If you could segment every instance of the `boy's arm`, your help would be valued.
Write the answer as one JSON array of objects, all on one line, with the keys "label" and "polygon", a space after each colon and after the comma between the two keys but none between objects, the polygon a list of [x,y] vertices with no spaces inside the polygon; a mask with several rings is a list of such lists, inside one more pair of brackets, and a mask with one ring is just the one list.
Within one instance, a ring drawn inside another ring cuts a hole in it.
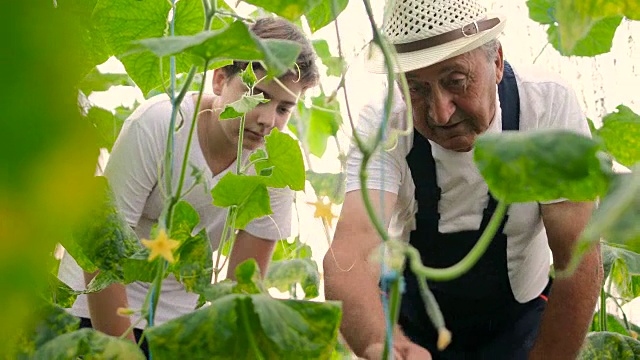
[{"label": "boy's arm", "polygon": [[[90,315],[93,328],[106,334],[113,336],[121,336],[130,326],[132,321],[127,317],[120,316],[116,313],[118,308],[127,308],[128,306],[125,285],[121,284],[114,284],[97,293],[88,294],[87,297],[89,305]],[[85,282],[88,285],[91,280],[97,275],[97,272],[92,274],[84,272]],[[126,337],[134,342],[136,341],[133,332],[130,332]]]}]

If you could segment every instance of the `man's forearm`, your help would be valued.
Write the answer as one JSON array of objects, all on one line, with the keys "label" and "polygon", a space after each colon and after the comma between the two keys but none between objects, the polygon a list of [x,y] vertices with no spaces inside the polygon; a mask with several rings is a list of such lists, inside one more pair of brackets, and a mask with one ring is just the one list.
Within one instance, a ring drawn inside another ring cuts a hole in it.
[{"label": "man's forearm", "polygon": [[[124,308],[128,307],[126,291],[125,286],[121,284],[113,284],[99,292],[87,295],[90,314],[93,328],[106,334],[113,336],[121,336],[130,326],[132,321],[127,317],[119,316],[117,313],[118,308]],[[88,284],[95,274],[85,274],[85,279]],[[126,337],[135,342],[135,338],[132,332]]]},{"label": "man's forearm", "polygon": [[543,315],[538,337],[530,355],[530,360],[539,359],[575,359],[579,352],[591,322],[602,282],[602,270],[599,251],[595,249],[585,256],[576,270],[570,277],[556,279],[553,284],[547,307]]},{"label": "man's forearm", "polygon": [[[380,297],[380,291],[375,278],[371,271],[367,269],[369,265],[363,261],[357,261],[349,271],[338,268],[336,261],[344,262],[328,257],[324,259],[325,279],[325,297],[329,300],[342,300],[343,316],[341,324],[341,331],[348,344],[357,355],[362,356],[366,347],[374,343],[384,341],[386,323]],[[351,264],[347,264],[343,267],[349,268]]]}]

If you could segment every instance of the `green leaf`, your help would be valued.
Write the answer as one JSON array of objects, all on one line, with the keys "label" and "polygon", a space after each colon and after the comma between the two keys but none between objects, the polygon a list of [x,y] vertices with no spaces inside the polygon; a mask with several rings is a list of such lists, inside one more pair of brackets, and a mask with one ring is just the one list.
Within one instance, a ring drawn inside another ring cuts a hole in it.
[{"label": "green leaf", "polygon": [[176,277],[185,287],[187,291],[196,292],[198,288],[203,288],[210,284],[212,275],[213,261],[212,257],[213,251],[205,228],[198,233],[192,236],[193,231],[200,221],[197,211],[187,201],[180,201],[175,205],[172,216],[171,227],[171,238],[180,242],[180,247],[175,251],[176,258],[176,262],[171,265],[170,271],[174,273]]},{"label": "green leaf", "polygon": [[267,78],[275,78],[280,76],[292,68],[297,59],[301,49],[301,45],[296,42],[286,40],[270,39],[265,39],[260,42],[262,51],[264,54],[264,60],[267,70]]},{"label": "green leaf", "polygon": [[494,196],[509,203],[519,202],[548,201],[564,198],[574,201],[592,200],[606,192],[608,185],[608,176],[601,167],[600,159],[596,155],[599,149],[598,143],[591,139],[569,131],[544,129],[532,131],[482,135],[476,142],[474,153],[474,160]]},{"label": "green leaf", "polygon": [[305,299],[311,299],[319,296],[319,292],[320,276],[317,265],[313,259],[297,259],[276,261],[271,263],[265,282],[266,287],[274,287],[283,292],[290,290],[293,284],[300,284],[305,294]]},{"label": "green leaf", "polygon": [[[143,39],[166,36],[165,32],[168,27],[167,21],[171,7],[169,2],[162,0],[99,0],[93,15],[93,20],[110,48],[123,64],[128,73],[145,94],[157,87],[170,78],[169,58],[163,59],[162,69],[160,65],[160,59],[151,53],[129,53],[134,42]],[[201,0],[182,0],[176,3],[175,35],[180,36],[194,34],[203,29],[204,19],[204,12]],[[193,62],[191,56],[187,54],[176,55],[176,73],[188,72]],[[215,21],[211,27],[220,26],[225,22]]]},{"label": "green leaf", "polygon": [[105,91],[109,90],[113,86],[133,86],[135,85],[131,79],[127,74],[113,73],[102,73],[95,67],[90,73],[85,76],[83,80],[79,83],[78,87],[84,94],[89,95],[93,92]]},{"label": "green leaf", "polygon": [[348,3],[348,0],[322,0],[309,12],[304,14],[312,33],[317,31],[336,19],[341,12],[345,9]]},{"label": "green leaf", "polygon": [[635,359],[640,357],[640,342],[630,337],[611,332],[590,332],[587,336],[584,346],[578,358],[580,360],[603,359]]},{"label": "green leaf", "polygon": [[313,40],[313,46],[317,54],[320,58],[322,62],[327,68],[326,76],[333,76],[340,77],[343,71],[346,67],[346,63],[343,59],[339,57],[335,57],[331,55],[327,41],[323,39],[318,40]]},{"label": "green leaf", "polygon": [[594,137],[597,135],[597,131],[598,131],[592,119],[588,118],[587,119],[587,120],[591,135]]},{"label": "green leaf", "polygon": [[262,93],[255,95],[245,95],[240,99],[231,103],[226,105],[224,110],[219,116],[219,120],[235,119],[242,116],[253,109],[260,104],[269,102],[269,99],[265,99],[263,94]]},{"label": "green leaf", "polygon": [[241,71],[239,75],[242,81],[248,88],[252,89],[255,85],[258,79],[257,78],[253,69],[253,64],[251,63],[242,71]]},{"label": "green leaf", "polygon": [[265,295],[229,295],[218,299],[209,306],[163,324],[148,329],[145,333],[148,337],[150,349],[154,357],[170,359],[188,354],[193,358],[224,359],[251,359],[261,357],[268,359],[320,359],[329,357],[335,345],[341,312],[339,304],[332,302],[322,303],[273,299]]},{"label": "green leaf", "polygon": [[621,164],[630,167],[640,160],[640,116],[624,105],[619,105],[616,112],[610,113],[603,118],[603,126],[597,131],[597,135],[604,140],[606,150]]},{"label": "green leaf", "polygon": [[570,51],[562,47],[561,41],[559,37],[558,26],[553,25],[547,30],[549,41],[563,56],[586,56],[590,57],[609,52],[611,50],[614,34],[622,20],[622,16],[615,16],[602,19],[594,23],[585,37],[577,41],[574,46]]},{"label": "green leaf", "polygon": [[297,141],[287,134],[280,131],[276,127],[265,138],[266,142],[265,146],[268,157],[266,160],[255,163],[256,172],[260,173],[263,169],[273,168],[270,176],[266,177],[265,183],[270,187],[282,188],[288,186],[293,190],[303,190],[305,181],[305,172],[301,149]]},{"label": "green leaf", "polygon": [[312,98],[312,108],[305,107],[301,102],[298,105],[298,110],[290,123],[290,127],[295,127],[298,138],[305,144],[307,149],[314,155],[320,158],[323,156],[327,146],[327,142],[329,138],[336,135],[342,122],[339,105],[336,101],[329,102],[326,96],[322,95],[317,97]]},{"label": "green leaf", "polygon": [[135,281],[140,281],[150,283],[154,280],[157,267],[156,264],[148,260],[150,252],[146,248],[140,250],[131,256],[123,260],[122,264],[124,275],[124,282],[127,284],[131,283]]},{"label": "green leaf", "polygon": [[228,172],[216,185],[211,192],[213,200],[213,204],[220,207],[225,207],[236,206],[236,215],[235,227],[238,229],[244,229],[249,222],[257,218],[267,215],[272,214],[269,195],[263,179],[258,176],[252,176],[238,175]]},{"label": "green leaf", "polygon": [[[625,327],[624,320],[617,317],[611,314],[607,314],[607,320],[606,318],[607,326],[607,331],[627,336],[630,336],[629,330]],[[600,312],[599,311],[594,314],[594,316],[591,327],[593,329],[598,329],[595,331],[601,331],[599,321]]]},{"label": "green leaf", "polygon": [[93,208],[88,212],[82,225],[74,232],[73,237],[62,244],[74,259],[87,259],[78,263],[82,266],[92,265],[96,266],[83,267],[86,272],[94,272],[96,268],[104,272],[112,272],[118,279],[123,277],[121,265],[122,260],[132,255],[141,248],[136,235],[121,214],[117,211],[113,195],[106,179],[102,177],[97,177],[93,179],[102,189],[101,196],[95,199]]},{"label": "green leaf", "polygon": [[287,19],[293,21],[297,19],[303,15],[308,13],[322,1],[320,0],[244,0],[244,2],[260,7],[270,12],[274,13]]},{"label": "green leaf", "polygon": [[544,25],[551,24],[555,24],[555,8],[556,0],[528,0],[526,3],[529,9],[529,17],[533,20],[539,23]]},{"label": "green leaf", "polygon": [[112,112],[96,106],[90,108],[86,116],[87,120],[95,127],[98,133],[100,140],[99,146],[106,149],[111,150],[116,139],[124,123],[124,119],[115,116]]},{"label": "green leaf", "polygon": [[635,172],[628,174],[618,174],[612,183],[611,190],[604,198],[589,221],[580,238],[577,249],[581,249],[586,245],[596,243],[603,237],[609,242],[624,245],[631,251],[640,252],[640,207],[640,167],[636,166]]},{"label": "green leaf", "polygon": [[233,290],[236,285],[230,279],[226,279],[222,281],[215,284],[210,284],[206,287],[200,290],[200,292],[205,299],[209,302],[213,302],[225,296],[233,294]]},{"label": "green leaf", "polygon": [[344,197],[346,189],[346,174],[342,173],[318,173],[308,170],[307,173],[307,179],[311,184],[315,192],[317,197],[327,196],[330,200],[332,202],[336,204],[340,204],[344,201]]},{"label": "green leaf", "polygon": [[43,304],[45,305],[37,310],[37,317],[38,321],[33,329],[29,341],[33,344],[35,349],[38,349],[48,342],[63,334],[69,333],[78,329],[80,323],[80,319],[72,315],[60,307],[48,304]]},{"label": "green leaf", "polygon": [[35,353],[33,359],[60,360],[72,359],[81,356],[85,358],[114,359],[134,359],[144,360],[145,356],[136,345],[129,340],[112,337],[91,329],[80,329],[80,330],[62,335],[48,342]]},{"label": "green leaf", "polygon": [[293,239],[295,240],[291,242],[286,239],[280,240],[276,243],[274,251],[271,259],[272,263],[283,260],[300,259],[310,259],[312,255],[312,251],[310,246],[301,242],[298,236]]},{"label": "green leaf", "polygon": [[579,41],[589,36],[591,28],[601,20],[606,18],[627,16],[630,19],[640,20],[640,4],[634,0],[587,0],[578,2],[571,0],[557,0],[555,12],[555,20],[558,24],[560,47],[563,53],[569,54],[573,52]]},{"label": "green leaf", "polygon": [[99,272],[92,280],[87,286],[86,290],[81,292],[86,294],[98,292],[103,290],[112,284],[121,282],[122,278],[116,275],[112,272],[105,271],[103,272]]},{"label": "green leaf", "polygon": [[603,265],[605,272],[605,281],[608,277],[615,287],[620,297],[626,302],[630,301],[640,294],[640,288],[636,287],[640,278],[640,254],[619,247],[602,244],[601,249],[603,261]]},{"label": "green leaf", "polygon": [[242,294],[255,294],[266,293],[262,283],[259,267],[255,259],[248,259],[237,266],[235,270],[236,283],[233,288],[233,293]]},{"label": "green leaf", "polygon": [[51,274],[50,274],[48,279],[49,281],[49,295],[45,298],[53,304],[58,306],[62,308],[71,308],[75,302],[77,297],[78,293],[63,282],[57,277]]}]

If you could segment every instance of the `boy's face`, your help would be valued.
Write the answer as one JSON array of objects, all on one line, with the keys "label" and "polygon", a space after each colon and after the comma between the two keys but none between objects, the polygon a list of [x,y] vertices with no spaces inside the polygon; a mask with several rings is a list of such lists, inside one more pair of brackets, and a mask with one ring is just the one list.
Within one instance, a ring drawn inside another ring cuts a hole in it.
[{"label": "boy's face", "polygon": [[501,81],[503,68],[501,48],[495,61],[489,60],[484,50],[478,49],[472,51],[427,67],[406,73],[410,89],[414,123],[416,130],[429,139],[446,149],[462,152],[470,151],[477,136],[488,129],[494,117],[496,106],[496,85]]},{"label": "boy's face", "polygon": [[[260,81],[254,87],[254,95],[262,93],[269,102],[260,104],[246,114],[243,138],[243,149],[254,150],[264,143],[264,136],[268,135],[273,128],[284,129],[300,97],[304,90],[303,85],[291,76],[287,76],[279,81],[288,88],[286,89],[275,81]],[[230,78],[219,70],[214,73],[213,89],[215,94],[221,98],[221,104],[224,106],[240,99],[248,90],[237,74]],[[237,145],[239,136],[240,118],[229,120],[221,120],[220,124],[226,137],[232,143]],[[256,70],[256,75],[259,79],[265,75],[264,71]]]}]

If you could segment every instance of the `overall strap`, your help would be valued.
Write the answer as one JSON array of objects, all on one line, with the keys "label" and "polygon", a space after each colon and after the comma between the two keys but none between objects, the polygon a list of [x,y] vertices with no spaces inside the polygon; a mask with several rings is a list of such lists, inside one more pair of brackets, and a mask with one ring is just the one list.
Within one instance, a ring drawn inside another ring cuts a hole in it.
[{"label": "overall strap", "polygon": [[502,114],[502,131],[515,131],[519,130],[520,104],[519,93],[514,72],[508,61],[504,61],[504,67],[503,78],[498,85],[498,92]]}]

